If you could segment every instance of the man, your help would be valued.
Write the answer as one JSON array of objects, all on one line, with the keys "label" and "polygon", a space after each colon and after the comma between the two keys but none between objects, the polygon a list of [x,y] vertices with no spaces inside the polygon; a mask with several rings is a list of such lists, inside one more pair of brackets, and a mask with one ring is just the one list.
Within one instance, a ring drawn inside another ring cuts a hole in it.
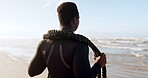
[{"label": "man", "polygon": [[[102,54],[99,59],[99,57],[96,58],[94,64],[91,68],[90,65],[88,57],[89,55],[89,50],[88,45],[81,42],[76,41],[72,40],[55,40],[45,39],[41,41],[37,49],[36,55],[35,56],[30,64],[28,71],[28,72],[31,77],[41,74],[45,69],[47,67],[49,74],[48,73],[48,78],[95,78],[98,72],[100,72],[101,67],[104,67],[106,63],[106,59],[105,54]],[[71,2],[65,2],[61,4],[57,9],[60,25],[60,30],[66,32],[71,32],[73,33],[78,28],[79,22],[79,13],[76,4]]]}]

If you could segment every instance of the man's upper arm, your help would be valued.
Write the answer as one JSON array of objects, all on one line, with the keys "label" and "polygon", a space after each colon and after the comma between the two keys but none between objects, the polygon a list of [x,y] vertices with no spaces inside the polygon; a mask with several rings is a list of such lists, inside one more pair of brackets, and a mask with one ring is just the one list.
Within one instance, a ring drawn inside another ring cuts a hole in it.
[{"label": "man's upper arm", "polygon": [[76,48],[74,55],[73,67],[75,76],[78,78],[86,78],[86,75],[89,74],[90,68],[91,70],[88,57],[89,50],[87,45],[83,44],[78,44],[78,46]]},{"label": "man's upper arm", "polygon": [[89,56],[88,58],[89,54],[89,49],[87,45],[85,44],[82,44],[78,45],[75,51],[74,56],[73,67],[74,73],[76,77],[77,78],[96,78],[96,74],[97,76],[96,71],[98,72],[98,69],[100,69],[100,66],[98,64],[94,64],[92,68],[91,67],[89,61]]},{"label": "man's upper arm", "polygon": [[45,70],[46,66],[46,65],[42,56],[41,49],[40,49],[43,44],[43,41],[41,41],[37,48],[36,53],[30,64],[28,71],[28,74],[32,77],[41,73]]}]

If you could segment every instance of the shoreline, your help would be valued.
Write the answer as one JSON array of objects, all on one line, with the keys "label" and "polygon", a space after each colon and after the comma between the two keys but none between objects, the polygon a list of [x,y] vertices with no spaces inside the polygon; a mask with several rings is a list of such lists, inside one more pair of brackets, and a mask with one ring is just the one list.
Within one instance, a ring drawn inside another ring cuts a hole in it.
[{"label": "shoreline", "polygon": [[11,78],[9,77],[14,78],[47,78],[47,72],[45,71],[41,74],[39,76],[33,77],[29,77],[28,72],[28,68],[29,64],[25,62],[25,60],[21,57],[13,57],[16,59],[13,59],[10,57],[5,53],[0,53],[0,57],[1,55],[0,60],[0,67],[1,71],[0,72],[0,78]]},{"label": "shoreline", "polygon": [[[111,54],[107,54],[107,58],[108,62],[107,67],[107,77],[110,78],[137,78],[141,77],[143,78],[147,78],[148,75],[146,74],[148,71],[148,65],[144,65],[140,64],[142,63],[141,61],[145,58],[137,58],[133,56],[129,55],[123,57],[125,58],[122,58],[123,56]],[[12,56],[2,52],[0,52],[0,70],[1,68],[0,75],[1,73],[0,78],[11,78],[9,77],[14,78],[47,78],[48,72],[47,74],[47,69],[41,74],[37,76],[33,77],[29,77],[28,73],[27,73],[28,71],[28,69],[29,63],[25,61],[27,61],[26,57],[16,56]],[[90,62],[91,63],[93,64],[93,62],[91,59]],[[121,61],[122,59],[122,63]],[[127,58],[129,59],[126,59]],[[140,66],[141,65],[143,66]]]}]

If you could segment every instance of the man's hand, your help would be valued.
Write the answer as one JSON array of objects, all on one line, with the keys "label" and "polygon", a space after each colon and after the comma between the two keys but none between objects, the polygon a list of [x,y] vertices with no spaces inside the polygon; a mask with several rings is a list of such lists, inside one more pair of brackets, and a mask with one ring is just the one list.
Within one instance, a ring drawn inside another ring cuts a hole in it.
[{"label": "man's hand", "polygon": [[102,67],[104,67],[107,62],[106,60],[106,56],[103,52],[100,57],[94,57],[95,62],[98,63],[100,63],[98,64]]}]

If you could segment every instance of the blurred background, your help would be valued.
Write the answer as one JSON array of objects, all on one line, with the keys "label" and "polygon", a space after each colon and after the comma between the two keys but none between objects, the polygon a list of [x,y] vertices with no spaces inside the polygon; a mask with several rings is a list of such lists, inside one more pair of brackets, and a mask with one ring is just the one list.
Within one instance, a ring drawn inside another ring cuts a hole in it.
[{"label": "blurred background", "polygon": [[[107,56],[107,74],[109,78],[148,78],[148,20],[148,0],[0,0],[0,69],[3,71],[0,71],[0,78],[30,78],[27,73],[29,63],[35,54],[37,45],[43,38],[43,34],[47,33],[48,30],[55,29],[59,29],[59,25],[57,13],[57,8],[59,4],[65,1],[69,1],[74,2],[77,4],[80,16],[80,24],[78,30],[74,33],[82,34],[87,37],[99,48],[101,52],[105,52]],[[48,74],[46,70],[44,73],[38,76],[33,78],[46,78]],[[92,66],[94,62],[93,57],[93,53],[90,48],[90,63]]]},{"label": "blurred background", "polygon": [[148,9],[147,0],[141,0],[143,1],[137,0],[86,0],[1,0],[0,3],[0,36],[1,38],[8,37],[25,37],[25,38],[29,37],[33,37],[37,38],[42,37],[42,34],[46,33],[48,30],[53,29],[59,29],[59,24],[56,10],[58,5],[63,2],[66,1],[71,1],[76,3],[78,7],[80,15],[80,24],[78,29],[75,33],[80,33],[85,35],[89,37],[148,37]]}]

